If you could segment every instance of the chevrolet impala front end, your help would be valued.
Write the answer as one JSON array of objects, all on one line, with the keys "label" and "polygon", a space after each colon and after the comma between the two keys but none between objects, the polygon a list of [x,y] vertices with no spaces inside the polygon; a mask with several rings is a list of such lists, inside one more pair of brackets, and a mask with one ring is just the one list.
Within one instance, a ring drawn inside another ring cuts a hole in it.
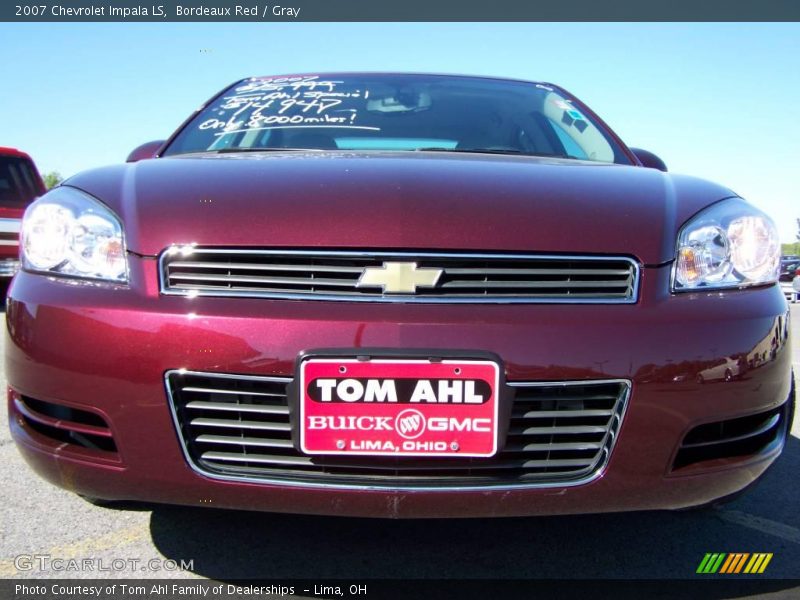
[{"label": "chevrolet impala front end", "polygon": [[211,99],[148,159],[78,174],[31,205],[22,224],[23,269],[13,283],[8,302],[6,358],[11,432],[27,462],[45,479],[88,497],[285,512],[386,517],[504,516],[686,508],[736,493],[755,481],[781,453],[794,407],[786,303],[777,282],[779,248],[773,222],[756,208],[716,184],[647,167],[588,108],[556,85],[484,78],[394,74],[331,74],[245,79]]}]

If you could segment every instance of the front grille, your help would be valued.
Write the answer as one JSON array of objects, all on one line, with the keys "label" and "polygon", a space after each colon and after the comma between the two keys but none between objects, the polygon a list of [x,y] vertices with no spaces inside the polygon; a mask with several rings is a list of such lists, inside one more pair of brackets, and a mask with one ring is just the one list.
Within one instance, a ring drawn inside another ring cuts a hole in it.
[{"label": "front grille", "polygon": [[167,386],[176,425],[188,460],[200,472],[216,477],[341,486],[427,487],[568,485],[585,482],[601,471],[607,463],[621,423],[630,389],[629,382],[617,381],[540,383],[511,383],[515,393],[507,442],[497,455],[491,458],[345,457],[307,456],[294,449],[290,412],[286,389],[290,379],[173,371],[167,374]]},{"label": "front grille", "polygon": [[[0,247],[13,247],[15,251],[19,246],[20,219],[6,218],[0,218]],[[15,258],[7,258],[0,261],[0,278],[9,278],[14,276],[19,269],[19,261]]]},{"label": "front grille", "polygon": [[19,246],[19,232],[9,232],[0,230],[0,246]]},{"label": "front grille", "polygon": [[14,276],[18,271],[20,267],[19,261],[15,259],[0,259],[0,277],[5,277],[9,278]]},{"label": "front grille", "polygon": [[765,412],[743,417],[699,425],[688,432],[682,442],[675,459],[672,469],[677,470],[698,463],[715,460],[756,455],[767,451],[772,445],[782,442],[787,426],[787,413],[791,406],[791,400],[783,405]]},{"label": "front grille", "polygon": [[[544,302],[631,303],[636,301],[639,271],[638,263],[627,257],[582,257],[560,256],[318,251],[220,249],[189,247],[172,247],[161,254],[160,264],[162,293],[191,296],[198,295],[327,300],[469,303],[482,302]],[[415,292],[385,293],[379,285],[358,285],[365,268],[384,269],[386,263],[413,263],[416,270],[437,270],[441,272],[433,286],[418,286]]]},{"label": "front grille", "polygon": [[19,246],[19,236],[21,220],[12,218],[0,218],[0,246]]}]

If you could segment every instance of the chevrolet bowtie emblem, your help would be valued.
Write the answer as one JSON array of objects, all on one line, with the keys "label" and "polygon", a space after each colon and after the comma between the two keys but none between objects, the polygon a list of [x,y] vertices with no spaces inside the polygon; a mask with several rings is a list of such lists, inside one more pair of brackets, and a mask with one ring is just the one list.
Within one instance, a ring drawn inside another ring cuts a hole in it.
[{"label": "chevrolet bowtie emblem", "polygon": [[419,287],[435,287],[444,270],[432,268],[418,268],[416,262],[384,262],[382,267],[369,267],[365,269],[355,287],[381,287],[384,293],[405,294],[414,294]]}]

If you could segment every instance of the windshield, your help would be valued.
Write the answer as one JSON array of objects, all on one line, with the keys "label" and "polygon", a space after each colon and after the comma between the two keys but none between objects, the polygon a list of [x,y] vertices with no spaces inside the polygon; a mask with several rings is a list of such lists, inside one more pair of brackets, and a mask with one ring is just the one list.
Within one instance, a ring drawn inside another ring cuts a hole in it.
[{"label": "windshield", "polygon": [[311,75],[290,77],[256,78],[238,83],[210,102],[174,138],[163,155],[217,151],[226,152],[279,149],[492,152],[562,157],[604,162],[630,163],[619,146],[604,130],[556,89],[543,84],[478,78],[420,75]]},{"label": "windshield", "polygon": [[25,207],[37,196],[43,192],[29,160],[21,157],[0,156],[0,206],[7,207]]}]

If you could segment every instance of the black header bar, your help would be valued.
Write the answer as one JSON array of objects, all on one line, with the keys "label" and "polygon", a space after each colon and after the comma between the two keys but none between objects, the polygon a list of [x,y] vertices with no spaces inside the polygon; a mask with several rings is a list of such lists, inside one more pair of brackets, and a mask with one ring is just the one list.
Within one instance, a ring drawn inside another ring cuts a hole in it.
[{"label": "black header bar", "polygon": [[398,2],[375,0],[284,0],[154,0],[150,3],[133,0],[14,0],[0,3],[0,21],[13,22],[325,22],[598,22],[653,22],[696,21],[710,22],[767,21],[800,21],[800,3],[796,0],[674,0],[667,2],[648,2],[640,0],[572,0],[565,2],[534,0],[405,0]]},{"label": "black header bar", "polygon": [[241,580],[222,581],[190,579],[135,580],[117,579],[0,579],[0,598],[19,600],[290,600],[296,598],[319,600],[384,600],[433,599],[484,600],[488,598],[501,598],[505,600],[533,600],[549,598],[584,600],[626,599],[672,600],[676,598],[691,600],[718,600],[770,594],[771,599],[797,598],[798,580],[773,580],[734,576],[724,580],[698,576],[687,580],[485,580],[275,580],[271,581]]}]

